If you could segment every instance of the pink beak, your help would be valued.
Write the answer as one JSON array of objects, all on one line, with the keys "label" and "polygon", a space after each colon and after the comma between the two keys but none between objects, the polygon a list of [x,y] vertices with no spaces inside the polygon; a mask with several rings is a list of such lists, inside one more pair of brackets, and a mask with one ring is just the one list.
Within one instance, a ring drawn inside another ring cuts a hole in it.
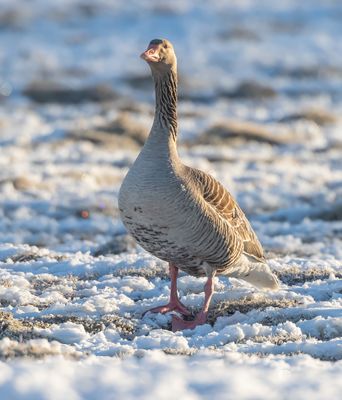
[{"label": "pink beak", "polygon": [[153,44],[148,46],[147,50],[143,52],[140,56],[143,59],[148,62],[159,62],[160,60],[160,58],[158,54],[159,45],[153,45]]}]

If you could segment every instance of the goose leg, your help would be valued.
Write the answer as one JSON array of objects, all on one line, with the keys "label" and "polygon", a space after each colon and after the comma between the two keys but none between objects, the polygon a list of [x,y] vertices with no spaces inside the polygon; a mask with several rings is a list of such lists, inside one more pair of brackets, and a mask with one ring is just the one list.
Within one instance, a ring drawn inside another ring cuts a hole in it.
[{"label": "goose leg", "polygon": [[210,303],[214,290],[213,277],[209,277],[204,287],[205,297],[203,306],[201,311],[197,315],[193,321],[185,321],[177,316],[173,316],[172,323],[172,331],[174,332],[185,329],[193,329],[197,326],[206,323]]},{"label": "goose leg", "polygon": [[177,284],[178,268],[173,264],[169,262],[169,272],[171,280],[171,284],[170,299],[168,304],[161,306],[153,308],[145,312],[144,314],[149,311],[155,313],[166,313],[172,311],[177,311],[184,315],[189,315],[191,314],[184,305],[180,302],[177,291]]}]

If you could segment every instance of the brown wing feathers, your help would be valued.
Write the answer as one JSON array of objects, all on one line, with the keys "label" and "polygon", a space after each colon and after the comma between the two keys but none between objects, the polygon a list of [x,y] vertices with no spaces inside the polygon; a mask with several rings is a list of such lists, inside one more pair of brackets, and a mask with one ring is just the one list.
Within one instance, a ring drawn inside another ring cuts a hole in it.
[{"label": "brown wing feathers", "polygon": [[232,196],[222,185],[211,176],[197,169],[191,169],[191,173],[202,193],[203,198],[213,207],[214,207],[221,217],[225,219],[230,224],[233,229],[235,234],[243,241],[244,247],[244,253],[260,261],[264,261],[263,249],[257,237],[245,215]]}]

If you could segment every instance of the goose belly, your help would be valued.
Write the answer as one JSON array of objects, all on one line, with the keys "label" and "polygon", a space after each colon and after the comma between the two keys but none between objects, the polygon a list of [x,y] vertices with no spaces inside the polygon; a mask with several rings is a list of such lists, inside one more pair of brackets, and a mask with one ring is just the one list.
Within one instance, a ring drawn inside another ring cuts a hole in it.
[{"label": "goose belly", "polygon": [[205,276],[205,271],[203,268],[203,262],[195,256],[191,254],[191,250],[181,245],[180,242],[173,239],[172,231],[164,226],[155,224],[156,225],[151,225],[133,224],[129,222],[127,226],[130,232],[137,242],[147,251],[157,257],[165,261],[174,263],[182,270],[187,273],[196,276]]},{"label": "goose belly", "polygon": [[129,218],[125,218],[124,223],[129,232],[133,236],[140,246],[150,253],[162,260],[175,263],[179,268],[191,275],[200,276],[204,276],[204,271],[202,267],[203,262],[193,255],[191,253],[187,247],[181,245],[181,240],[175,240],[176,232],[173,232],[173,228],[165,225],[167,221],[163,221],[164,225],[157,222],[152,223],[149,221],[146,223],[134,221]]},{"label": "goose belly", "polygon": [[[178,197],[174,196],[175,191],[172,188],[173,184],[172,182],[165,188],[159,186],[155,188],[151,186],[148,190],[137,184],[133,190],[127,190],[124,185],[120,190],[119,199],[119,208],[122,220],[129,233],[133,236],[140,246],[155,256],[163,260],[174,263],[182,270],[190,275],[199,276],[204,276],[204,271],[202,266],[203,262],[191,253],[191,249],[184,245],[184,237],[188,234],[184,230],[184,221],[187,217],[186,202],[186,195],[182,190],[176,191]],[[182,225],[183,229],[179,229]]]},{"label": "goose belly", "polygon": [[160,258],[169,260],[169,257],[179,255],[182,251],[175,237],[177,234],[177,222],[173,212],[170,212],[170,208],[163,202],[153,206],[152,202],[146,201],[145,203],[140,197],[140,203],[131,200],[124,205],[120,204],[120,213],[123,222],[128,231],[143,248],[156,256]]}]

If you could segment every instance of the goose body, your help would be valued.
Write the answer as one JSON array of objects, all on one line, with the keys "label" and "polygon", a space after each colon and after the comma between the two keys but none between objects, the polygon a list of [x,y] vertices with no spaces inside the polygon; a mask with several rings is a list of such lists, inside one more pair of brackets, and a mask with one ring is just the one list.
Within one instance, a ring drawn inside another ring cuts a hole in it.
[{"label": "goose body", "polygon": [[245,262],[245,256],[254,257],[255,261],[264,261],[261,245],[242,211],[229,193],[212,177],[198,170],[185,166],[181,162],[177,163],[146,162],[143,151],[127,175],[120,190],[119,204],[122,220],[130,233],[144,249],[161,259],[178,265],[180,269],[193,276],[206,276],[209,267],[216,273],[231,275],[241,264],[241,257]]},{"label": "goose body", "polygon": [[[119,208],[122,220],[128,231],[143,248],[157,257],[170,263],[171,285],[172,298],[172,283],[176,287],[176,278],[172,281],[172,273],[180,269],[193,276],[207,276],[210,284],[206,286],[206,297],[203,312],[206,318],[206,299],[209,307],[212,290],[212,278],[217,274],[239,277],[248,281],[257,286],[273,289],[278,288],[278,282],[265,262],[262,246],[243,212],[229,192],[215,179],[204,172],[184,165],[178,156],[176,143],[177,133],[177,81],[176,60],[172,46],[168,41],[153,40],[142,56],[151,66],[156,90],[156,109],[154,121],[150,134],[141,152],[122,183],[119,194]],[[190,328],[206,321],[202,316],[191,325],[179,319],[174,321],[175,329]],[[174,294],[177,305],[174,309],[184,306],[180,303],[175,289]],[[159,306],[153,311],[162,311]],[[171,310],[166,306],[166,312]]]}]

